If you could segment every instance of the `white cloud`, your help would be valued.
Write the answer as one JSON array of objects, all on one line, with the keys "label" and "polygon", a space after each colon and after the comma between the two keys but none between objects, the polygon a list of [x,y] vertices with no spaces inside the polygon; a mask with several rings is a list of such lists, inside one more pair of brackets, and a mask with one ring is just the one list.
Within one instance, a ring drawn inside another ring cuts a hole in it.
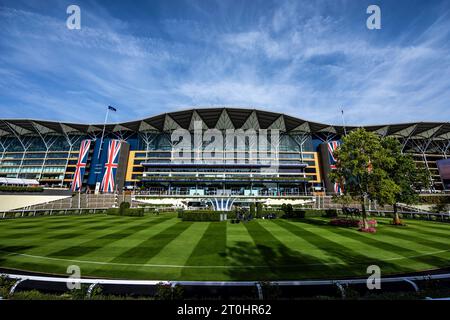
[{"label": "white cloud", "polygon": [[384,30],[377,34],[357,32],[347,26],[342,17],[336,18],[330,15],[340,8],[335,4],[331,13],[324,12],[319,5],[299,8],[297,2],[285,2],[276,10],[261,17],[245,28],[235,28],[231,25],[221,28],[198,21],[174,19],[163,21],[164,33],[171,36],[164,38],[152,34],[138,35],[129,32],[128,24],[100,9],[100,16],[89,15],[96,25],[85,25],[80,32],[68,31],[60,19],[14,9],[0,8],[0,50],[8,54],[0,57],[0,89],[0,108],[6,116],[33,117],[32,110],[40,109],[52,119],[102,122],[104,109],[109,103],[118,107],[117,120],[129,120],[190,106],[229,105],[258,108],[287,113],[313,121],[339,123],[341,106],[345,109],[348,124],[365,124],[430,120],[447,122],[450,118],[450,80],[449,19],[441,18],[423,32],[410,37],[407,30],[398,42],[382,41]]}]

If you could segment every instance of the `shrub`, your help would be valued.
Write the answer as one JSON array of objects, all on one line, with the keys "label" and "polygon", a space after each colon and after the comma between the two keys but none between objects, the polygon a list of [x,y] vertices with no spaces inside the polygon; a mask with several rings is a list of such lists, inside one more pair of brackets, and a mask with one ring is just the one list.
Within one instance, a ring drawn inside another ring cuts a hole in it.
[{"label": "shrub", "polygon": [[220,211],[204,210],[200,210],[198,211],[179,211],[178,213],[178,217],[182,219],[184,221],[220,221],[220,214],[226,213],[227,215],[227,219],[235,219],[236,217],[236,213],[231,211]]},{"label": "shrub", "polygon": [[184,294],[184,290],[182,286],[178,285],[177,285],[173,287],[169,284],[159,283],[157,286],[155,298],[158,300],[180,300],[182,299]]},{"label": "shrub", "polygon": [[107,215],[114,215],[119,216],[117,215],[125,216],[129,216],[140,217],[144,216],[144,209],[142,208],[122,208],[124,209],[116,208],[108,208],[106,212]]},{"label": "shrub", "polygon": [[155,299],[160,300],[171,300],[172,298],[172,287],[170,284],[158,283],[156,290]]},{"label": "shrub", "polygon": [[324,210],[304,209],[298,210],[298,209],[290,211],[289,209],[288,209],[283,216],[283,218],[299,218],[299,219],[311,217],[316,217],[321,216],[325,214]]},{"label": "shrub", "polygon": [[420,203],[427,204],[441,204],[443,203],[450,204],[450,196],[448,195],[437,195],[435,196],[420,196]]},{"label": "shrub", "polygon": [[120,215],[124,215],[124,212],[125,210],[130,208],[131,206],[129,202],[121,202],[119,206],[119,209]]},{"label": "shrub", "polygon": [[338,216],[338,210],[336,209],[326,209],[325,212],[325,217],[332,218],[334,218]]},{"label": "shrub", "polygon": [[[377,221],[373,219],[371,220],[367,220],[367,223],[369,227],[377,227]],[[358,223],[359,227],[363,228],[364,224],[363,220],[359,220]]]},{"label": "shrub", "polygon": [[359,226],[359,222],[358,220],[343,218],[338,218],[330,220],[330,225],[334,226],[345,227],[357,227]]},{"label": "shrub", "polygon": [[140,217],[144,216],[144,212],[143,208],[126,208],[122,211],[122,215],[125,216],[129,216]]},{"label": "shrub", "polygon": [[270,215],[275,217],[278,218],[282,217],[284,214],[284,212],[275,210],[264,210],[259,213],[257,211],[256,218],[264,218]]},{"label": "shrub", "polygon": [[256,206],[256,217],[261,216],[263,211],[263,207],[262,203],[258,202]]},{"label": "shrub", "polygon": [[120,211],[116,208],[110,208],[106,210],[106,214],[109,215],[120,215]]},{"label": "shrub", "polygon": [[128,202],[121,202],[119,206],[120,209],[127,209],[131,207],[130,203]]},{"label": "shrub", "polygon": [[11,296],[9,296],[9,299],[18,300],[58,300],[62,299],[59,296],[50,294],[46,294],[38,291],[39,290],[29,290],[25,291],[20,291],[16,292]]},{"label": "shrub", "polygon": [[8,278],[10,277],[5,276],[1,275],[3,276],[0,276],[0,288],[4,290],[5,292],[9,293],[10,290],[13,285],[14,285],[15,281],[15,280]]},{"label": "shrub", "polygon": [[359,231],[369,233],[376,233],[376,228],[374,227],[370,227],[366,228],[361,228],[357,230]]},{"label": "shrub", "polygon": [[256,204],[252,203],[251,202],[250,207],[249,213],[253,216],[255,216],[256,212],[255,209],[255,205]]}]

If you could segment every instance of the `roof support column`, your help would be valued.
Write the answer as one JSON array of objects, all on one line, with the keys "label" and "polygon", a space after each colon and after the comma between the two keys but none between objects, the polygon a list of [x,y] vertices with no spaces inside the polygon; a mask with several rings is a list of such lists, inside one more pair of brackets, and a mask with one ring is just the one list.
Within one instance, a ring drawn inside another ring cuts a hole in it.
[{"label": "roof support column", "polygon": [[40,180],[41,179],[48,156],[49,151],[50,149],[56,141],[58,137],[57,136],[53,136],[41,133],[41,132],[40,128],[33,123],[33,125],[39,136],[43,142],[46,148],[43,161],[42,160],[41,168],[40,170],[38,179]]},{"label": "roof support column", "polygon": [[63,129],[64,136],[69,146],[69,150],[66,158],[66,162],[64,172],[64,174],[61,180],[61,185],[64,185],[64,181],[65,175],[66,174],[70,159],[73,148],[76,143],[80,140],[81,136],[82,135],[75,135],[71,138],[69,134],[69,133],[64,130]]},{"label": "roof support column", "polygon": [[30,138],[27,143],[26,138],[22,139],[20,134],[16,131],[12,125],[5,121],[4,122],[8,127],[13,134],[17,139],[21,145],[23,149],[23,151],[19,167],[15,178],[19,178],[23,165],[24,160],[26,153],[30,147],[31,146],[33,137],[30,137]]},{"label": "roof support column", "polygon": [[6,144],[7,140],[6,137],[3,142],[1,138],[0,141],[0,145],[2,149],[2,152],[0,158],[0,166],[2,165],[5,154],[7,151],[12,142],[11,140],[8,144]]}]

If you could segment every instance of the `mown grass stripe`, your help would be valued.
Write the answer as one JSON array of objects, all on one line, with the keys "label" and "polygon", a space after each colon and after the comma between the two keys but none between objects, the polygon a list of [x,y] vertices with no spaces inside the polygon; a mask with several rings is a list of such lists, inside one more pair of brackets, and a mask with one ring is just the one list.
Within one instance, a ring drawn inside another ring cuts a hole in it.
[{"label": "mown grass stripe", "polygon": [[449,237],[445,239],[440,237],[433,236],[428,233],[426,238],[422,232],[411,230],[407,230],[403,227],[392,226],[391,228],[386,227],[382,230],[383,234],[391,237],[392,238],[398,238],[406,241],[413,242],[415,246],[418,244],[425,247],[429,249],[446,250],[450,250]]},{"label": "mown grass stripe", "polygon": [[406,221],[406,225],[407,229],[408,227],[417,231],[424,234],[430,234],[434,236],[447,237],[449,237],[448,236],[450,232],[450,228],[446,229],[442,228],[439,228],[433,225],[431,226],[426,225],[426,223],[418,224],[411,224]]},{"label": "mown grass stripe", "polygon": [[130,224],[121,225],[120,228],[116,229],[113,231],[99,236],[89,241],[84,242],[80,245],[71,246],[63,249],[56,252],[53,252],[48,255],[50,257],[65,258],[72,257],[78,258],[88,254],[114,242],[127,237],[134,232],[138,232],[142,230],[146,229],[170,219],[166,217],[161,217],[163,218],[148,220],[133,222],[130,226]]},{"label": "mown grass stripe", "polygon": [[96,260],[110,262],[118,256],[131,248],[139,245],[151,236],[163,231],[168,228],[174,225],[178,222],[176,218],[172,217],[167,217],[161,222],[155,223],[140,230],[125,233],[123,230],[119,230],[116,234],[111,235],[110,237],[116,237],[116,239],[94,251],[90,252],[83,256],[83,260]]},{"label": "mown grass stripe", "polygon": [[292,250],[300,252],[309,252],[314,253],[314,256],[325,261],[330,262],[343,262],[343,260],[334,256],[330,251],[329,248],[324,247],[322,243],[318,246],[316,241],[310,241],[311,239],[302,236],[301,232],[296,232],[291,229],[285,228],[280,224],[280,220],[272,220],[268,221],[260,222],[261,225],[276,238],[283,243]]},{"label": "mown grass stripe", "polygon": [[[191,225],[177,237],[166,245],[160,252],[147,261],[147,264],[157,264],[162,265],[166,264],[171,265],[199,265],[198,263],[189,259],[193,256],[193,252],[199,248],[200,243],[204,243],[205,234],[211,225],[220,225],[218,224],[226,225],[223,223],[198,222]],[[161,276],[168,278],[172,277],[179,278],[183,271],[183,268],[160,268],[160,272]],[[214,253],[216,247],[210,247],[206,252]],[[216,236],[221,238],[220,231],[218,228]],[[205,261],[207,262],[216,261],[214,257],[210,257],[213,259]],[[180,250],[180,248],[184,248],[184,250]],[[207,274],[209,270],[205,270]],[[218,260],[216,263],[220,263]],[[212,238],[210,240],[214,241]]]},{"label": "mown grass stripe", "polygon": [[39,231],[42,233],[53,230],[60,230],[66,227],[74,227],[86,223],[86,221],[82,220],[77,217],[79,219],[69,222],[67,221],[68,217],[66,217],[66,220],[62,220],[56,223],[55,222],[51,222],[45,219],[37,218],[33,218],[34,220],[39,219],[39,220],[27,223],[26,225],[21,223],[17,221],[12,221],[18,223],[10,224],[12,223],[3,225],[5,227],[4,232],[13,235],[17,232],[18,233],[35,233]]},{"label": "mown grass stripe", "polygon": [[[90,242],[94,237],[98,238],[106,234],[114,233],[123,228],[127,226],[138,225],[143,222],[135,219],[135,218],[126,217],[121,224],[117,223],[111,225],[106,223],[100,230],[85,233],[81,231],[79,236],[75,238],[63,239],[55,240],[43,239],[39,241],[34,242],[35,247],[25,253],[45,256],[57,253],[68,248],[74,248],[83,247],[84,244]],[[26,243],[23,238],[16,243]],[[70,254],[67,250],[66,254]]]},{"label": "mown grass stripe", "polygon": [[177,222],[176,224],[169,227],[170,228],[165,229],[158,233],[151,236],[144,241],[122,253],[112,260],[112,262],[126,262],[133,261],[136,263],[144,263],[160,252],[168,243],[175,239],[178,235],[189,227],[193,222]]},{"label": "mown grass stripe", "polygon": [[226,265],[227,227],[227,222],[214,222],[209,224],[194,248],[187,261],[186,260],[186,265],[210,265],[210,261],[215,261],[217,265]]},{"label": "mown grass stripe", "polygon": [[[324,227],[328,232],[324,234],[319,234],[316,230],[317,227],[309,228],[305,228],[306,223],[278,220],[275,223],[295,234],[299,237],[303,238],[313,243],[317,246],[328,252],[332,255],[344,262],[342,266],[334,265],[332,270],[328,276],[350,275],[355,276],[365,274],[367,266],[373,264],[377,264],[383,267],[384,271],[395,272],[400,269],[395,261],[389,262],[382,259],[388,253],[381,250],[374,250],[375,248],[354,241],[346,242],[346,237],[341,235],[330,237],[331,228],[338,228],[336,227]],[[394,256],[398,259],[398,254]],[[404,269],[408,271],[408,267]]]},{"label": "mown grass stripe", "polygon": [[[339,228],[328,225],[329,220],[324,218],[304,219],[297,221],[276,220],[272,221],[258,220],[243,224],[225,224],[226,231],[216,230],[211,225],[220,226],[220,223],[197,222],[187,226],[179,221],[174,214],[168,214],[169,220],[156,224],[150,223],[144,228],[143,224],[158,218],[151,216],[139,218],[100,216],[82,217],[60,216],[57,223],[46,223],[55,217],[39,217],[22,220],[0,221],[0,250],[6,248],[7,252],[0,251],[0,266],[38,271],[65,273],[70,261],[79,261],[83,276],[104,276],[120,278],[206,280],[279,280],[366,275],[366,267],[370,264],[376,264],[380,266],[384,275],[401,272],[410,272],[448,266],[450,251],[447,241],[450,235],[450,225],[428,221],[406,220],[407,227],[399,228],[389,225],[391,218],[377,218],[379,225],[377,234],[363,234],[354,229]],[[75,246],[87,247],[78,252],[71,252],[67,259],[47,259],[49,254]],[[223,242],[225,246],[225,261],[216,256],[218,250],[208,246],[211,241]],[[27,256],[9,255],[8,252],[32,254]],[[149,265],[148,261],[159,261],[167,264]],[[193,264],[201,264],[199,269],[186,267]],[[214,233],[221,237],[225,235],[225,239],[214,239]],[[14,235],[21,239],[16,239],[10,235]],[[48,231],[41,232],[48,227]]]},{"label": "mown grass stripe", "polygon": [[381,250],[385,252],[379,259],[381,263],[385,257],[387,257],[393,253],[404,257],[406,261],[414,262],[421,268],[434,268],[440,265],[445,265],[445,261],[441,258],[436,256],[423,256],[421,252],[402,246],[397,245],[393,243],[395,239],[388,241],[389,237],[382,235],[382,229],[380,228],[379,232],[382,236],[378,234],[369,234],[360,232],[356,230],[336,227],[329,227],[328,229],[332,234],[343,236],[352,241],[357,241],[363,244],[370,245],[378,250],[371,250],[374,252]]},{"label": "mown grass stripe", "polygon": [[[269,266],[270,270],[269,278],[288,279],[295,277],[296,274],[300,273],[309,274],[320,268],[328,270],[331,268],[325,265],[320,266],[323,261],[311,255],[300,253],[289,248],[273,236],[270,232],[265,229],[256,221],[245,224],[245,226],[256,245],[257,252],[258,252],[265,264]],[[249,256],[247,255],[252,252],[255,256],[255,251],[251,247],[249,252],[242,251],[241,255]],[[231,275],[234,277],[240,277],[238,273],[242,271],[233,269]],[[247,257],[242,267],[244,271],[246,269],[246,264],[253,265],[249,262]],[[247,275],[252,272],[255,272],[254,268],[249,268],[243,274]],[[254,273],[253,278],[256,276]]]}]

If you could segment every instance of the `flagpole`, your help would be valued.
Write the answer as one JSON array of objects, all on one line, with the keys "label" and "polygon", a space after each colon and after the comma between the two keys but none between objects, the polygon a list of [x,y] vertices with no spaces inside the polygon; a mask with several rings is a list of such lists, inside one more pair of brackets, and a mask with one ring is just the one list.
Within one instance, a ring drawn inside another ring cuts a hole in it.
[{"label": "flagpole", "polygon": [[344,134],[346,137],[347,133],[345,123],[344,115],[344,111],[345,110],[341,109],[342,122],[343,124]]},{"label": "flagpole", "polygon": [[98,159],[100,158],[100,154],[102,149],[102,146],[104,138],[105,129],[109,113],[109,106],[108,106],[104,122],[102,133],[101,137],[99,150],[98,155]]}]

